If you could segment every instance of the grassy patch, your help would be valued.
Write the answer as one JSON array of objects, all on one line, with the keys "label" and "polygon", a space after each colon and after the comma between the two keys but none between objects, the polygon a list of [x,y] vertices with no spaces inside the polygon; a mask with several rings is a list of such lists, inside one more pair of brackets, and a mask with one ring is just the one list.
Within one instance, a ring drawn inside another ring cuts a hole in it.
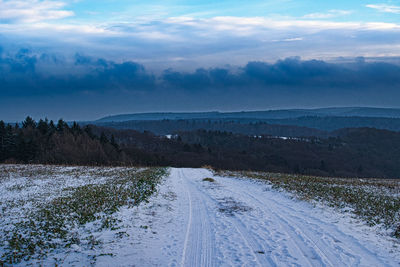
[{"label": "grassy patch", "polygon": [[[6,231],[6,244],[3,255],[1,255],[0,266],[4,263],[13,264],[24,260],[28,260],[33,256],[40,258],[45,256],[48,252],[58,249],[84,245],[91,248],[102,244],[91,235],[87,240],[82,240],[78,233],[80,227],[91,222],[96,222],[97,231],[104,229],[117,230],[119,220],[114,214],[123,206],[135,206],[144,201],[156,191],[156,187],[167,170],[163,168],[151,168],[138,171],[134,169],[125,168],[117,170],[113,169],[104,172],[104,177],[109,177],[101,183],[95,184],[86,184],[79,186],[65,188],[60,196],[53,197],[48,201],[40,201],[33,203],[34,209],[18,222],[13,223],[11,229]],[[85,173],[85,177],[92,175],[100,175],[96,169],[90,170]],[[72,169],[69,175],[77,176],[70,179],[79,179],[79,175]],[[41,173],[44,167],[38,169]]]},{"label": "grassy patch", "polygon": [[296,175],[278,174],[255,172],[222,172],[221,175],[229,175],[261,179],[269,181],[274,189],[282,189],[292,193],[299,198],[304,200],[321,202],[332,207],[348,209],[371,226],[379,224],[393,231],[393,235],[400,238],[400,180],[374,179],[353,179],[331,178]]},{"label": "grassy patch", "polygon": [[213,183],[216,181],[212,178],[206,177],[208,178],[204,178],[203,181],[212,182]]}]

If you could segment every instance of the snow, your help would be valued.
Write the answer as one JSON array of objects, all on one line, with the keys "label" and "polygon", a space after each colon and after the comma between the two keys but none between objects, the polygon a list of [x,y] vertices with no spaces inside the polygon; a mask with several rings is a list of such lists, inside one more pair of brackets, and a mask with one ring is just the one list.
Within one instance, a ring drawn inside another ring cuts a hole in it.
[{"label": "snow", "polygon": [[[133,208],[123,207],[115,215],[120,221],[116,229],[98,230],[94,221],[76,230],[81,239],[92,235],[102,244],[92,249],[77,245],[53,252],[47,259],[39,262],[32,260],[21,265],[33,264],[54,265],[54,259],[59,259],[58,264],[65,266],[77,265],[86,266],[94,263],[98,266],[400,266],[400,248],[398,242],[387,236],[379,235],[371,228],[351,217],[349,212],[342,213],[323,206],[315,206],[307,202],[297,200],[287,193],[274,190],[265,182],[251,179],[215,176],[211,171],[204,169],[186,169],[170,168],[170,174],[159,186],[158,192],[150,198],[149,202]],[[27,183],[27,178],[10,177],[0,181],[0,193],[7,193],[1,196],[1,202],[6,203],[6,198],[18,198],[17,194],[8,194],[6,189],[14,185]],[[41,186],[54,182],[44,179],[38,179],[36,187],[29,187],[28,195],[36,194],[48,196],[49,191],[41,190]],[[70,176],[71,182],[63,182],[77,187],[81,182]],[[64,187],[60,183],[52,186]],[[204,178],[212,178],[205,182]]]},{"label": "snow", "polygon": [[178,135],[176,134],[169,134],[165,135],[165,138],[170,139],[177,139],[178,137]]},{"label": "snow", "polygon": [[[100,257],[96,263],[100,266],[107,266],[111,265],[124,266],[136,265],[143,266],[302,266],[398,266],[400,262],[400,250],[397,243],[392,238],[377,235],[375,231],[345,214],[338,213],[325,207],[315,207],[308,203],[295,200],[287,194],[273,190],[266,183],[254,180],[222,177],[214,176],[210,171],[203,169],[171,169],[171,175],[163,183],[158,194],[151,199],[150,203],[140,206],[132,213],[125,211],[125,220],[130,220],[132,224],[128,231],[129,236],[121,246],[103,248],[116,256],[112,257]],[[213,178],[215,182],[202,181],[207,177]]]}]

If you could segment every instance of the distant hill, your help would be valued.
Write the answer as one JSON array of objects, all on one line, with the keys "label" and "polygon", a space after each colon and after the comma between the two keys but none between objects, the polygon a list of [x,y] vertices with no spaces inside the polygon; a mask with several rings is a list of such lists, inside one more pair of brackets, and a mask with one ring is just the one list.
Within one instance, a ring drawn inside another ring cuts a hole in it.
[{"label": "distant hill", "polygon": [[266,119],[262,121],[274,125],[279,125],[294,126],[312,128],[321,130],[326,131],[332,131],[344,128],[360,128],[365,127],[388,130],[395,131],[400,131],[400,118],[376,117],[348,116],[344,117],[334,116],[327,116],[323,117],[317,116],[307,116],[303,117],[282,119]]},{"label": "distant hill", "polygon": [[288,109],[278,110],[256,111],[230,112],[199,112],[177,113],[148,113],[126,114],[117,115],[104,117],[96,121],[96,123],[115,122],[131,121],[162,120],[166,119],[171,120],[209,119],[287,119],[311,116],[324,117],[328,116],[347,117],[373,117],[396,118],[400,118],[400,109],[390,108],[351,107],[346,107],[342,108],[330,108],[308,109]]},{"label": "distant hill", "polygon": [[327,116],[345,116],[343,117],[353,116],[358,117],[356,116],[363,117],[375,117],[396,118],[400,118],[400,109],[394,108],[383,108],[361,107],[349,107],[347,108],[327,108],[315,109],[315,113],[323,114]]}]

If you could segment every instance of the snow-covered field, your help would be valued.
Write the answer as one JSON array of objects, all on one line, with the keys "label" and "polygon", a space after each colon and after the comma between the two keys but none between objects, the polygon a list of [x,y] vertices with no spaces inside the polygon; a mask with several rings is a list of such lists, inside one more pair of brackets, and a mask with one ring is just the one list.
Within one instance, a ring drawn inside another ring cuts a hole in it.
[{"label": "snow-covered field", "polygon": [[154,192],[159,181],[165,174],[165,170],[161,168],[147,168],[79,167],[48,166],[36,165],[0,165],[0,237],[0,266],[7,265],[54,265],[89,265],[95,263],[98,257],[110,256],[110,253],[103,253],[101,247],[108,246],[112,243],[118,243],[120,239],[126,235],[124,230],[126,227],[119,218],[121,207],[129,210],[146,200]]},{"label": "snow-covered field", "polygon": [[[20,264],[68,265],[85,266],[92,264],[99,266],[400,266],[400,249],[398,241],[388,236],[378,234],[374,229],[352,217],[350,213],[341,213],[331,208],[320,206],[316,207],[307,202],[297,200],[287,193],[272,189],[271,185],[260,180],[252,179],[220,177],[205,169],[182,169],[170,168],[170,175],[163,180],[158,188],[158,192],[151,197],[147,203],[143,202],[138,206],[123,206],[112,216],[119,219],[112,228],[97,228],[94,221],[73,229],[84,241],[89,235],[96,241],[91,247],[84,242],[63,248],[54,249],[47,256],[39,260],[31,259]],[[85,179],[91,179],[91,175],[78,177],[71,174],[64,174],[61,182],[43,178],[35,181],[21,175],[17,177],[18,170],[1,176],[0,185],[0,205],[3,211],[1,217],[0,226],[3,231],[14,220],[18,221],[31,206],[25,201],[21,204],[19,200],[28,200],[34,198],[38,201],[50,201],[52,194],[62,194],[62,187],[80,186]],[[101,178],[101,171],[92,171],[98,174],[92,183],[105,183],[112,175]],[[4,244],[0,246],[0,254],[4,253]],[[8,203],[16,203],[14,208],[8,207]],[[107,167],[101,170],[107,172]],[[5,241],[2,236],[1,244]]]}]

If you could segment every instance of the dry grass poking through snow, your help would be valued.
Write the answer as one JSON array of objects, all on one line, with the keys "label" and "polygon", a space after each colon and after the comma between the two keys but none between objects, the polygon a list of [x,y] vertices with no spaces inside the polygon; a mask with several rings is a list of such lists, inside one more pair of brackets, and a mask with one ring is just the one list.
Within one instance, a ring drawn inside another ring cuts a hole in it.
[{"label": "dry grass poking through snow", "polygon": [[0,165],[0,207],[1,211],[0,222],[0,265],[7,264],[13,264],[35,258],[45,257],[48,252],[74,246],[95,247],[100,244],[90,233],[82,240],[82,235],[78,234],[82,226],[89,224],[98,231],[118,227],[118,218],[112,215],[123,206],[134,206],[147,199],[156,190],[156,186],[166,173],[166,169],[160,168],[137,169],[133,168],[79,167],[69,167],[30,165]]},{"label": "dry grass poking through snow", "polygon": [[279,174],[256,172],[236,172],[224,171],[218,173],[219,175],[230,176],[248,177],[266,180],[272,184],[272,188],[280,190],[284,190],[292,193],[298,198],[309,201],[316,201],[337,208],[346,210],[351,212],[371,226],[379,225],[387,229],[396,237],[400,239],[400,179],[380,179],[334,178],[318,177],[299,175]]}]

